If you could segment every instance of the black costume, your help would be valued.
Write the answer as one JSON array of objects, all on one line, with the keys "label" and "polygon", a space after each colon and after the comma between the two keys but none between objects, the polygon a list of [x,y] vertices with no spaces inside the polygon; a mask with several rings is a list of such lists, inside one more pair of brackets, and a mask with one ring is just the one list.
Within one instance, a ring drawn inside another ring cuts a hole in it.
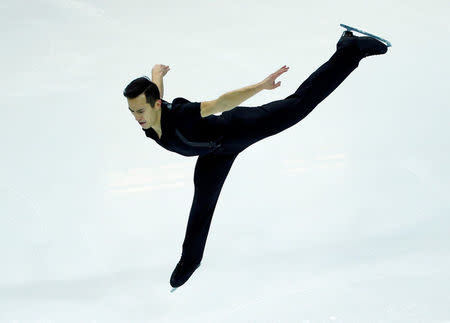
[{"label": "black costume", "polygon": [[198,266],[202,258],[212,218],[221,190],[233,163],[238,154],[251,145],[263,139],[276,134],[296,124],[304,118],[342,82],[359,64],[364,55],[351,46],[341,48],[337,50],[330,58],[305,80],[295,92],[286,98],[255,107],[238,106],[217,116],[213,115],[203,118],[200,114],[200,103],[189,101],[183,98],[175,98],[171,104],[163,100],[161,115],[161,124],[162,136],[160,141],[153,128],[144,130],[146,135],[154,140],[165,149],[187,156],[199,156],[195,165],[194,180],[195,190],[184,239],[181,258],[171,277],[171,286],[177,287],[183,284]]}]

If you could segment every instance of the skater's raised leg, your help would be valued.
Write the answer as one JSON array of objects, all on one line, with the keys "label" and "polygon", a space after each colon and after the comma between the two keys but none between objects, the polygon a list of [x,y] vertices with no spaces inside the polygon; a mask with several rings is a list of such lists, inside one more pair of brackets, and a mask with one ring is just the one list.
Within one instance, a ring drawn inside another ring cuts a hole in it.
[{"label": "skater's raised leg", "polygon": [[328,61],[322,65],[304,81],[294,93],[284,99],[271,102],[258,107],[237,107],[222,114],[224,118],[228,118],[235,126],[232,138],[224,144],[224,148],[233,147],[237,151],[241,151],[255,142],[278,133],[294,125],[304,118],[321,102],[330,94],[356,69],[363,58],[368,56],[384,54],[387,50],[386,45],[372,37],[355,37],[351,32],[345,31],[336,45],[337,50]]},{"label": "skater's raised leg", "polygon": [[297,122],[304,118],[313,109],[339,86],[358,66],[360,61],[367,56],[384,54],[387,50],[387,46],[383,43],[371,37],[356,37],[351,32],[345,31],[336,45],[337,50],[328,61],[321,66],[302,83],[295,93],[286,98],[296,97],[301,99],[302,111],[299,115],[300,119],[297,118]]}]

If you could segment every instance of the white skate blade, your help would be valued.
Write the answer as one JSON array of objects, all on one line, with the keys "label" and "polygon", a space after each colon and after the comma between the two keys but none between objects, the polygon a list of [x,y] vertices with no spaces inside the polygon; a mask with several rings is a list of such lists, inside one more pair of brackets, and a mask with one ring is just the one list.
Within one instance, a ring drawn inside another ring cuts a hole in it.
[{"label": "white skate blade", "polygon": [[381,41],[386,44],[387,47],[391,47],[392,46],[390,42],[389,41],[382,38],[378,36],[372,34],[350,26],[344,24],[340,24],[340,26],[345,28],[350,31],[355,31],[369,36]]}]

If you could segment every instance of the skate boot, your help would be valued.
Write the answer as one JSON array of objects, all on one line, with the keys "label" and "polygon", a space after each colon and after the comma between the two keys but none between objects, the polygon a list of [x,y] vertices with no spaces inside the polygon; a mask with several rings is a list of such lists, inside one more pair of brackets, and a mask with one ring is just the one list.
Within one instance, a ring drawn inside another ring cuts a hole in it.
[{"label": "skate boot", "polygon": [[170,285],[175,288],[176,288],[182,285],[188,280],[195,270],[199,267],[201,263],[199,262],[187,262],[183,260],[180,260],[176,266],[171,276],[170,281]]},{"label": "skate boot", "polygon": [[382,42],[372,37],[362,37],[354,36],[351,31],[346,30],[343,33],[337,44],[337,50],[347,50],[357,55],[361,58],[367,57],[368,56],[385,54],[387,51],[387,46]]}]

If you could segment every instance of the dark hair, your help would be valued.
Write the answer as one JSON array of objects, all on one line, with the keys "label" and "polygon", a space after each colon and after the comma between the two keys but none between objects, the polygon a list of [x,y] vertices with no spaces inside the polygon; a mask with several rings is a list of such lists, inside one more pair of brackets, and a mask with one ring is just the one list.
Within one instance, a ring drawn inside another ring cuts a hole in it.
[{"label": "dark hair", "polygon": [[138,96],[144,92],[146,98],[146,102],[148,103],[153,107],[154,107],[156,100],[160,99],[160,93],[158,88],[156,84],[151,81],[148,77],[144,76],[135,79],[127,85],[123,92],[123,95],[128,98],[134,98]]}]

